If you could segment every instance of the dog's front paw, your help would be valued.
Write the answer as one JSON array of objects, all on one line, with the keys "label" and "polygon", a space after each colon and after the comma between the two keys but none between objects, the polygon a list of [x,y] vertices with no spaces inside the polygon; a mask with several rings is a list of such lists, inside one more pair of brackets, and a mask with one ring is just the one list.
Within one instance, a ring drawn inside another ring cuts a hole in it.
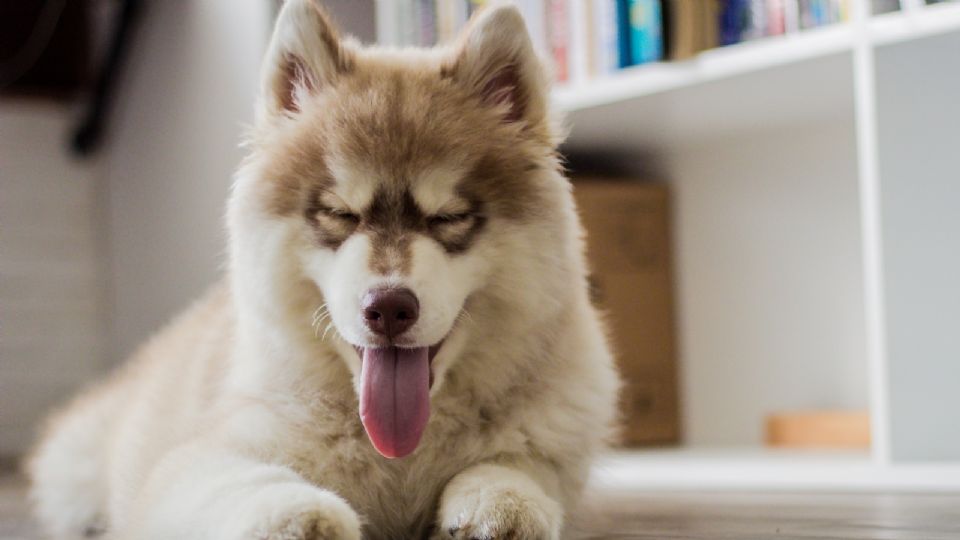
[{"label": "dog's front paw", "polygon": [[472,470],[454,479],[445,491],[438,521],[438,529],[435,538],[461,540],[553,540],[559,538],[562,521],[562,510],[558,503],[548,497],[539,486],[521,473],[495,466],[484,466],[480,471]]},{"label": "dog's front paw", "polygon": [[552,531],[553,527],[547,514],[544,510],[518,493],[504,492],[481,500],[463,501],[465,506],[442,521],[440,538],[451,538],[457,540],[551,540],[559,536]]},{"label": "dog's front paw", "polygon": [[258,536],[258,540],[360,540],[359,525],[343,518],[343,516],[333,515],[325,509],[305,512],[289,517],[286,521],[268,529],[264,529]]},{"label": "dog's front paw", "polygon": [[259,525],[251,536],[257,540],[360,540],[361,536],[359,519],[356,513],[341,499],[332,494],[325,494],[308,505],[300,504],[279,511],[271,512]]}]

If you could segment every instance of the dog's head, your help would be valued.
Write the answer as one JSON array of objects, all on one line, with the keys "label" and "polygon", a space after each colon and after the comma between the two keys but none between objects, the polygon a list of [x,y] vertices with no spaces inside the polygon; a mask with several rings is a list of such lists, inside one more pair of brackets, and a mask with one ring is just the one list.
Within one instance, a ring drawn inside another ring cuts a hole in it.
[{"label": "dog's head", "polygon": [[539,266],[563,264],[552,245],[560,233],[553,208],[564,206],[566,186],[556,171],[554,134],[548,114],[545,78],[518,11],[510,7],[488,9],[473,20],[455,45],[431,50],[366,49],[339,37],[326,16],[309,0],[288,0],[281,12],[266,59],[261,102],[251,144],[252,152],[239,175],[230,211],[234,273],[250,275],[245,294],[283,297],[297,318],[289,324],[310,325],[304,307],[315,313],[318,336],[338,340],[357,382],[364,424],[375,446],[386,456],[402,456],[414,450],[429,413],[429,392],[439,371],[453,362],[458,332],[468,332],[470,299],[492,288],[492,276],[500,276],[495,294],[516,300],[524,309],[545,310]]}]

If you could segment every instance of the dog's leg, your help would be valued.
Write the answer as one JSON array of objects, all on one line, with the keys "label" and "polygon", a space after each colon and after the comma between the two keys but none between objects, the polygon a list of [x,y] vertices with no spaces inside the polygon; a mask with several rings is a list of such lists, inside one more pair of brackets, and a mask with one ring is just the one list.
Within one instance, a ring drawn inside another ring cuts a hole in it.
[{"label": "dog's leg", "polygon": [[123,525],[117,537],[121,539],[151,539],[294,540],[359,540],[361,536],[359,517],[345,501],[334,493],[308,483],[288,467],[266,463],[231,452],[227,449],[194,445],[175,450],[153,471],[146,485],[134,503],[131,520]]},{"label": "dog's leg", "polygon": [[436,538],[463,540],[492,540],[513,539],[550,540],[559,539],[563,519],[563,511],[560,503],[547,494],[541,484],[534,480],[530,473],[521,469],[503,465],[484,464],[469,468],[454,477],[446,487],[442,495],[438,517]]},{"label": "dog's leg", "polygon": [[78,400],[51,422],[46,435],[31,457],[28,466],[31,482],[31,497],[37,519],[49,537],[61,539],[92,538],[100,535],[106,528],[107,490],[105,452],[105,440],[114,401],[112,396],[92,394]]}]

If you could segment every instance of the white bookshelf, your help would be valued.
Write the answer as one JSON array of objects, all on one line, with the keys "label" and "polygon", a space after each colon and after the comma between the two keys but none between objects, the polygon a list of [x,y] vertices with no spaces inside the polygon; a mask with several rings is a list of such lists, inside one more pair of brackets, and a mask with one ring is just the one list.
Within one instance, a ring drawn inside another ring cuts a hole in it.
[{"label": "white bookshelf", "polygon": [[[638,66],[600,79],[575,81],[555,91],[555,105],[566,112],[571,131],[567,149],[635,154],[640,168],[666,179],[673,185],[686,445],[681,448],[612,454],[595,466],[593,483],[623,489],[754,489],[960,491],[960,340],[960,287],[953,277],[960,273],[960,141],[960,3],[905,3],[903,12],[866,16],[866,2],[858,1],[850,23],[708,51],[689,61]],[[758,432],[764,411],[821,408],[868,408],[875,438],[870,453],[762,451]]]},{"label": "white bookshelf", "polygon": [[904,10],[869,17],[865,22],[854,21],[849,23],[829,25],[779,36],[749,41],[736,45],[706,51],[692,59],[678,62],[665,62],[636,66],[595,78],[583,76],[584,70],[573,70],[582,76],[558,88],[554,93],[556,107],[566,111],[574,111],[696,85],[716,80],[783,66],[789,66],[805,60],[822,58],[845,52],[850,53],[854,51],[857,33],[865,27],[872,47],[956,31],[960,26],[960,5],[950,2],[926,6],[907,1]]},{"label": "white bookshelf", "polygon": [[[614,453],[594,469],[593,482],[626,489],[960,490],[960,274],[960,1],[928,6],[917,0],[904,1],[901,12],[872,16],[866,0],[851,0],[854,16],[851,22],[707,51],[690,60],[643,65],[591,80],[572,65],[573,81],[554,90],[554,105],[566,113],[570,134],[565,150],[625,156],[647,175],[672,186],[685,445],[678,449]],[[761,449],[761,425],[766,412],[822,408],[870,410],[874,441],[869,453],[773,452]]]}]

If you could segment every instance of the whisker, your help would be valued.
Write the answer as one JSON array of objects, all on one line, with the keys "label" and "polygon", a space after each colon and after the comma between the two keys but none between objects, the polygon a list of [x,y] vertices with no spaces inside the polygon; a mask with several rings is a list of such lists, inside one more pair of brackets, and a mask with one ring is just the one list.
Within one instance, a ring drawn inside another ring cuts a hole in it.
[{"label": "whisker", "polygon": [[325,319],[331,315],[328,309],[326,309],[327,305],[328,304],[324,303],[313,312],[312,325],[315,326],[321,323]]},{"label": "whisker", "polygon": [[313,321],[313,325],[318,325],[323,322],[330,317],[330,316],[329,312],[326,312],[319,317],[314,319]]},{"label": "whisker", "polygon": [[323,303],[318,307],[316,309],[313,313],[313,318],[316,319],[323,310],[327,307],[327,303]]},{"label": "whisker", "polygon": [[[313,312],[311,325],[314,330],[314,337],[324,341],[328,333],[333,326],[332,315],[328,308],[328,304],[325,302],[316,308]],[[320,329],[324,322],[327,322],[321,337]]]},{"label": "whisker", "polygon": [[330,321],[332,322],[328,323],[323,333],[323,336],[321,337],[321,341],[325,341],[326,339],[327,333],[330,331],[333,326],[333,321]]}]

